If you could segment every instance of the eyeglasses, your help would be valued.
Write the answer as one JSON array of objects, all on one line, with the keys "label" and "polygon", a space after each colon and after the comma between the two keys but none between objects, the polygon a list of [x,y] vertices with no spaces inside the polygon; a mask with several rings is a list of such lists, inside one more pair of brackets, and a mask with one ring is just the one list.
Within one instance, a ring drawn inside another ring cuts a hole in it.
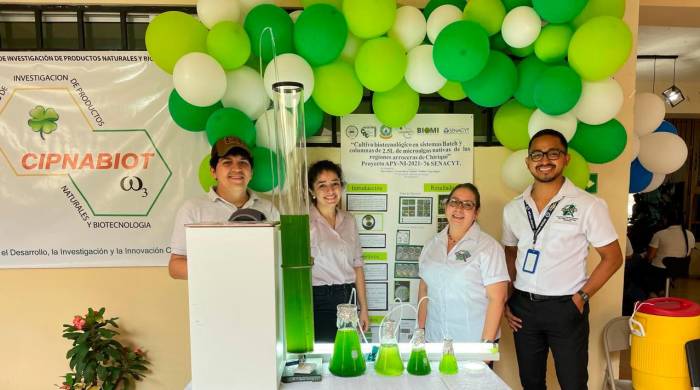
[{"label": "eyeglasses", "polygon": [[462,201],[458,199],[454,198],[449,198],[451,199],[447,200],[445,204],[452,207],[459,208],[466,210],[473,210],[476,206],[474,202],[470,200]]},{"label": "eyeglasses", "polygon": [[546,155],[547,159],[551,161],[557,160],[567,152],[559,149],[551,149],[545,152],[537,150],[533,151],[528,154],[529,159],[536,162],[541,160]]}]

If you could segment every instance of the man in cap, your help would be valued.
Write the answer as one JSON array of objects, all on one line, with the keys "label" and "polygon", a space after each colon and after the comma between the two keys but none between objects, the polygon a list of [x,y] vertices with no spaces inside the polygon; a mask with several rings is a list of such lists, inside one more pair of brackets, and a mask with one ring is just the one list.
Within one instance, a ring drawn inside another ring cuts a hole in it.
[{"label": "man in cap", "polygon": [[253,175],[253,158],[248,147],[239,137],[228,136],[220,139],[214,144],[211,151],[210,166],[211,173],[217,182],[216,186],[212,187],[206,196],[187,200],[178,211],[175,221],[171,241],[171,256],[169,264],[169,270],[171,277],[178,279],[187,279],[187,252],[185,234],[185,225],[195,223],[218,223],[228,221],[233,214],[245,209],[259,215],[261,219],[274,220],[279,220],[279,214],[270,201],[261,198],[247,187]]}]

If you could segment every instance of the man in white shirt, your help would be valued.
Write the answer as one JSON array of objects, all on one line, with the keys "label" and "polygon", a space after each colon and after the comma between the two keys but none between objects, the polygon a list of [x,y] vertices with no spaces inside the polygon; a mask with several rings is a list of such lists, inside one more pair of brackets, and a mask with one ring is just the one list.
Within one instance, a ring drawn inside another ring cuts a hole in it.
[{"label": "man in white shirt", "polygon": [[169,263],[169,271],[172,278],[179,279],[187,279],[187,252],[185,236],[185,225],[195,223],[219,223],[228,221],[232,214],[240,209],[253,209],[261,212],[267,220],[279,221],[279,213],[271,202],[261,198],[247,187],[252,177],[253,159],[249,149],[238,137],[228,136],[220,139],[213,145],[211,153],[210,164],[211,172],[217,181],[217,185],[210,190],[206,197],[200,197],[187,200],[180,208],[175,219],[171,241],[171,257]]},{"label": "man in white shirt", "polygon": [[[505,246],[506,260],[514,288],[505,313],[509,326],[513,329],[521,382],[525,390],[545,389],[547,357],[551,347],[559,383],[562,389],[587,389],[588,338],[589,334],[588,313],[588,299],[600,289],[622,264],[622,253],[605,203],[575,186],[563,176],[563,171],[570,159],[567,141],[559,132],[547,129],[536,133],[530,141],[528,156],[525,163],[536,181],[504,208],[502,242]],[[590,276],[585,275],[589,243],[600,254],[601,260]]]}]

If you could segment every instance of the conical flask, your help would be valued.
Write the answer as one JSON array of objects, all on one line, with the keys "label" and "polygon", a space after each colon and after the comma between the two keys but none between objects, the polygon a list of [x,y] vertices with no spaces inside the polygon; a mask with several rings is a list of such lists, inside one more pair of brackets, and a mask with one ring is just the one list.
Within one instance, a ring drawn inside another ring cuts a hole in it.
[{"label": "conical flask", "polygon": [[396,335],[397,323],[393,320],[388,319],[384,321],[383,328],[381,331],[381,343],[377,359],[375,363],[375,370],[377,374],[388,376],[397,376],[402,375],[404,368],[399,351]]},{"label": "conical flask", "polygon": [[424,329],[416,329],[411,342],[412,346],[412,350],[406,368],[409,373],[413,375],[428,375],[431,371],[430,363],[425,348],[425,336]]},{"label": "conical flask", "polygon": [[353,304],[339,304],[337,307],[337,325],[338,329],[335,337],[334,350],[329,363],[329,369],[332,374],[342,377],[352,377],[361,375],[365,372],[366,364],[361,351],[359,336],[356,329],[358,325],[357,307]]},{"label": "conical flask", "polygon": [[441,374],[448,375],[452,375],[457,374],[458,370],[458,366],[456,358],[454,354],[453,344],[453,340],[450,338],[445,338],[443,341],[443,354],[439,366],[439,370]]}]

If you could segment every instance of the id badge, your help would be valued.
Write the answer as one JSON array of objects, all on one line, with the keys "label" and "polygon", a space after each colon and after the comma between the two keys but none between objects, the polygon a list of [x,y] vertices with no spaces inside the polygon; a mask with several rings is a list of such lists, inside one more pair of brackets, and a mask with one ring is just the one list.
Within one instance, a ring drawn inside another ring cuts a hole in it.
[{"label": "id badge", "polygon": [[522,268],[523,272],[531,273],[531,274],[535,273],[540,253],[538,250],[532,249],[528,249]]}]

